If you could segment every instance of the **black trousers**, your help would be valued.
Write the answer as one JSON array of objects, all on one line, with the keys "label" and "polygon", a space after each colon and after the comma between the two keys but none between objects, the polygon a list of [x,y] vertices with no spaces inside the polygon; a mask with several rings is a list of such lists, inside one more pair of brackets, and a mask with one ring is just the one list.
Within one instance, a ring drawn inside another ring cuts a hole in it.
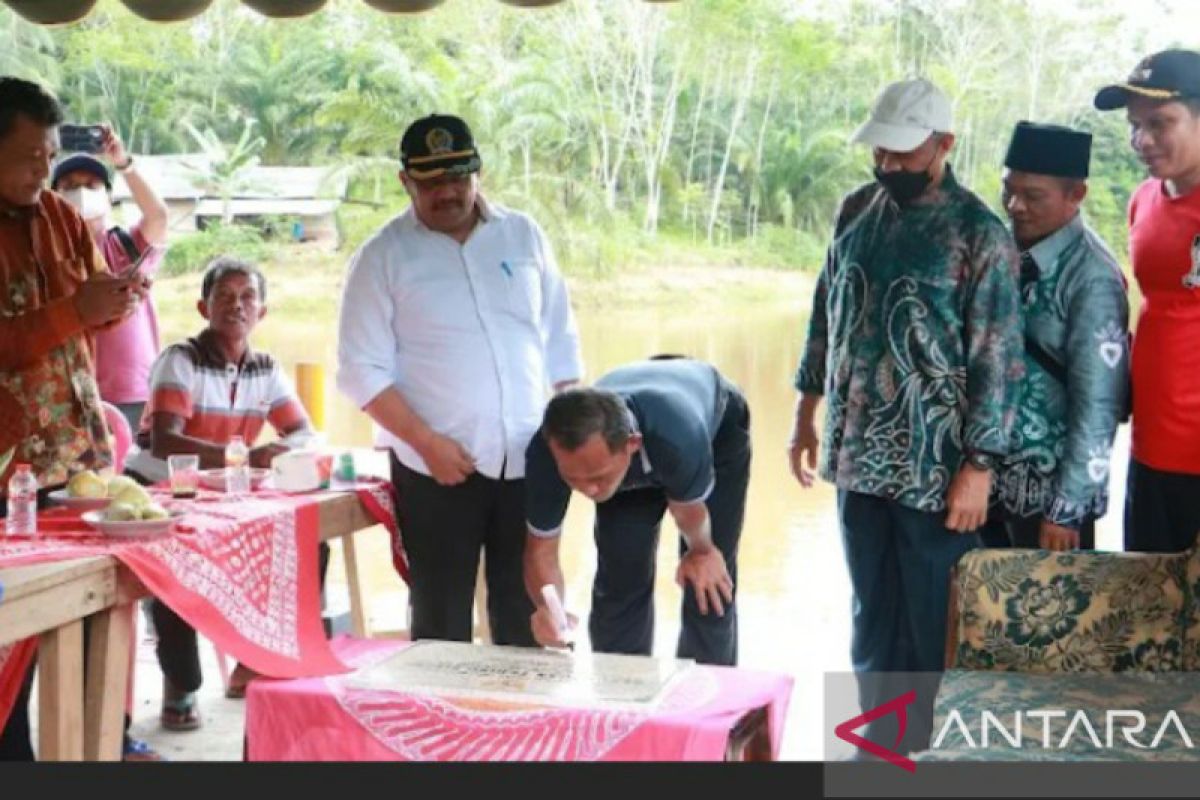
[{"label": "black trousers", "polygon": [[428,476],[406,467],[391,455],[392,480],[398,491],[397,520],[410,565],[411,638],[471,641],[473,605],[480,553],[484,551],[489,621],[493,642],[499,645],[536,646],[529,623],[534,608],[524,586],[523,561],[526,526],[524,480],[489,479],[475,472],[457,486],[442,486]]},{"label": "black trousers", "polygon": [[[985,547],[994,548],[1015,548],[1040,549],[1040,527],[1043,517],[1039,515],[1021,518],[995,506],[990,509],[987,521],[979,533]],[[1089,516],[1080,527],[1080,550],[1095,550],[1095,519]]]},{"label": "black trousers", "polygon": [[[156,634],[156,653],[163,675],[177,692],[193,692],[199,689],[203,681],[196,630],[162,601],[156,598],[151,601],[151,611]],[[319,567],[320,585],[323,590],[330,554],[330,547],[322,541],[319,546]]]},{"label": "black trousers", "polygon": [[[653,596],[660,525],[668,504],[662,489],[649,488],[619,492],[596,508],[594,535],[597,551],[597,569],[593,585],[589,632],[593,650],[600,652],[649,655],[652,651],[654,626]],[[723,617],[712,611],[701,615],[691,584],[685,587],[681,612],[682,624],[676,655],[709,664],[730,665],[737,664],[737,553],[742,530],[751,458],[750,415],[747,403],[740,393],[731,389],[729,402],[714,440],[715,487],[706,502],[711,521],[713,542],[722,553],[735,586],[735,603],[726,605]],[[680,555],[686,551],[686,544],[680,541]]]},{"label": "black trousers", "polygon": [[1193,547],[1200,532],[1200,474],[1172,473],[1154,469],[1131,459],[1128,474],[1125,514],[1124,546],[1126,551],[1159,552],[1181,552]]}]

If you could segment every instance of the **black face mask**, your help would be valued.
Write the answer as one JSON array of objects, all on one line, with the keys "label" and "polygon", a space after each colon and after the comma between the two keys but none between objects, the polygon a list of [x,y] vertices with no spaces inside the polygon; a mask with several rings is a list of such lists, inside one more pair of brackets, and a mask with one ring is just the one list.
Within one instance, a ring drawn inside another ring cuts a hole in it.
[{"label": "black face mask", "polygon": [[883,187],[894,201],[900,205],[906,205],[921,196],[932,182],[932,177],[927,170],[919,172],[913,172],[902,170],[891,172],[884,172],[877,166],[874,170],[875,178]]}]

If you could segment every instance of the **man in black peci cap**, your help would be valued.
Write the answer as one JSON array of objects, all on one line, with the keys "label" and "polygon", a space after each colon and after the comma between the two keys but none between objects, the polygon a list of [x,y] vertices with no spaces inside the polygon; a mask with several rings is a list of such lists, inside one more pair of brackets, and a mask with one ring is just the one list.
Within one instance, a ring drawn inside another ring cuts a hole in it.
[{"label": "man in black peci cap", "polygon": [[415,121],[402,136],[400,177],[412,206],[373,235],[351,259],[340,312],[337,381],[340,389],[371,416],[380,429],[380,443],[392,449],[392,477],[399,494],[398,519],[410,571],[411,637],[471,641],[472,609],[480,552],[484,552],[492,639],[497,644],[534,646],[530,623],[533,607],[523,584],[525,449],[539,426],[549,391],[569,386],[583,377],[577,333],[566,289],[545,233],[529,216],[486,201],[477,186],[481,160],[467,124],[455,116],[434,115]]},{"label": "man in black peci cap", "polygon": [[1125,109],[1130,126],[1130,144],[1151,175],[1135,190],[1129,205],[1131,266],[1143,297],[1132,354],[1132,446],[1125,519],[1125,549],[1174,553],[1192,547],[1200,527],[1200,347],[1195,346],[1200,339],[1200,52],[1168,49],[1145,58],[1124,82],[1100,89],[1094,100],[1100,110]]},{"label": "man in black peci cap", "polygon": [[1094,547],[1094,522],[1106,512],[1109,458],[1115,433],[1124,411],[1128,389],[1128,305],[1124,280],[1113,253],[1086,223],[1080,209],[1086,193],[1092,135],[1061,126],[1020,122],[1015,128],[1005,161],[1002,201],[1021,253],[1021,282],[1025,338],[1025,366],[1009,453],[999,469],[993,508],[983,538],[988,545],[1063,550]]}]

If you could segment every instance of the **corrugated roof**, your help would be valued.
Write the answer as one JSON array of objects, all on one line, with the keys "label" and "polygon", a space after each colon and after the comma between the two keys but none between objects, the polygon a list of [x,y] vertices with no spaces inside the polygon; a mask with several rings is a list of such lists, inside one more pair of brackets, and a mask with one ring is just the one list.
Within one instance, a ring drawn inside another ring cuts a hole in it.
[{"label": "corrugated roof", "polygon": [[[344,198],[347,190],[347,179],[344,174],[337,174],[334,167],[301,167],[259,166],[248,171],[243,187],[234,194],[236,198],[310,200],[316,199],[337,200]],[[135,155],[139,172],[164,200],[197,200],[214,196],[197,186],[197,169],[202,173],[208,169],[208,159],[202,154],[180,154],[176,155]],[[113,189],[115,199],[124,200],[130,198],[130,192],[120,174],[116,172]]]},{"label": "corrugated roof", "polygon": [[[339,204],[337,200],[271,199],[235,199],[230,203],[233,216],[324,216],[335,212]],[[217,199],[206,199],[199,202],[194,211],[195,216],[221,216],[224,212],[224,203]]]}]

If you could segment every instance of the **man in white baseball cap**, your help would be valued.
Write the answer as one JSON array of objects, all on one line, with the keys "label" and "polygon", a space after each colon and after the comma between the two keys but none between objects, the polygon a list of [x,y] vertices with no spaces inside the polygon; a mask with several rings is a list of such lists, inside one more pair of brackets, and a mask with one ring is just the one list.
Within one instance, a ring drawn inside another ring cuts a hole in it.
[{"label": "man in white baseball cap", "polygon": [[909,152],[920,146],[933,132],[948,133],[952,130],[952,109],[950,101],[940,89],[925,79],[917,78],[890,84],[876,100],[869,119],[860,126],[851,138],[853,143],[862,143],[898,152]]},{"label": "man in white baseball cap", "polygon": [[[792,472],[804,487],[812,486],[819,456],[819,475],[836,485],[839,520],[853,589],[852,657],[864,710],[895,697],[880,678],[895,672],[939,673],[943,664],[950,570],[963,554],[981,545],[978,530],[986,519],[993,467],[1008,450],[1022,351],[1017,250],[1004,224],[979,198],[956,181],[947,159],[954,142],[950,101],[934,84],[918,78],[888,85],[851,141],[872,146],[876,180],[844,197],[814,299],[808,335],[795,383],[799,393],[790,450]],[[927,748],[932,698],[921,697],[901,749]],[[819,440],[814,416],[825,396],[824,442]],[[867,728],[867,738],[884,743],[885,729]],[[894,729],[885,746],[897,740]]]},{"label": "man in white baseball cap", "polygon": [[873,148],[876,179],[896,202],[902,205],[912,202],[940,182],[947,157],[954,144],[951,102],[940,89],[926,79],[916,78],[891,84],[878,97],[867,120],[852,135],[850,142],[865,144]]}]

